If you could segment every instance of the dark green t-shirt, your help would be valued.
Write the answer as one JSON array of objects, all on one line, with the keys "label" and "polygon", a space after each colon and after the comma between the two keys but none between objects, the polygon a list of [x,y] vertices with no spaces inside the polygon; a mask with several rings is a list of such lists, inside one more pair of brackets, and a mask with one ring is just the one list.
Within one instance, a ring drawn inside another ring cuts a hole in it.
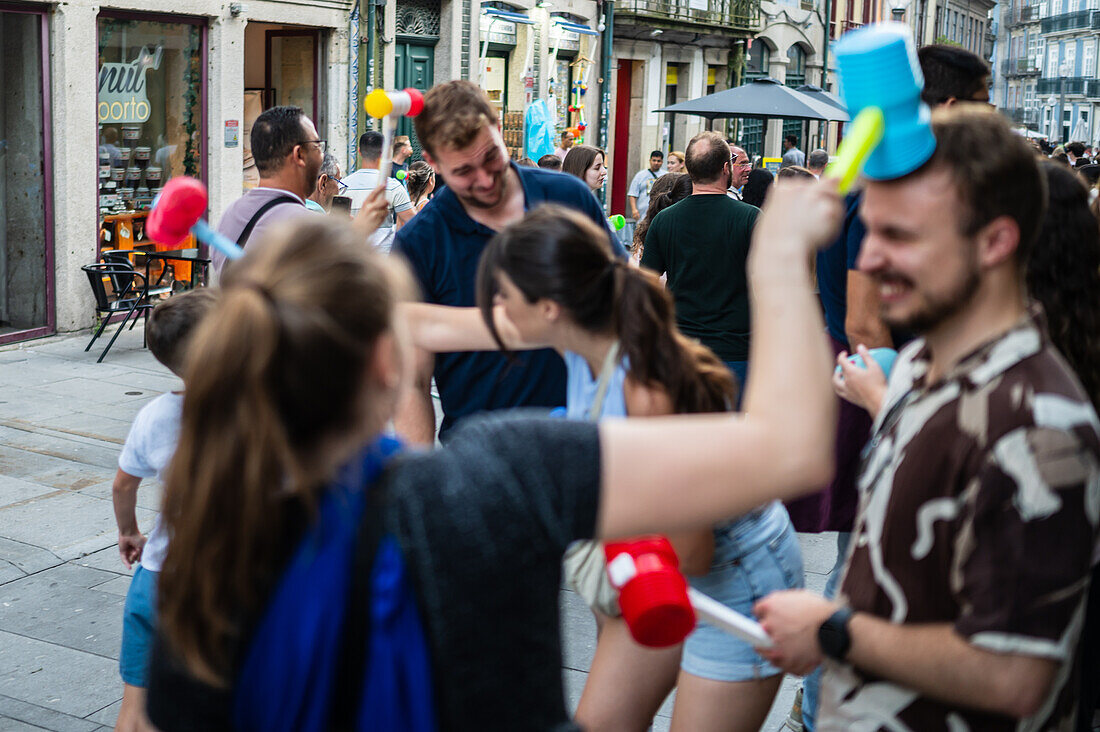
[{"label": "dark green t-shirt", "polygon": [[718,194],[692,195],[660,212],[654,219],[647,233],[641,265],[659,273],[667,272],[667,285],[675,300],[677,324],[682,332],[706,345],[723,361],[744,361],[748,360],[750,337],[750,311],[746,270],[746,262],[752,234],[759,208]]}]

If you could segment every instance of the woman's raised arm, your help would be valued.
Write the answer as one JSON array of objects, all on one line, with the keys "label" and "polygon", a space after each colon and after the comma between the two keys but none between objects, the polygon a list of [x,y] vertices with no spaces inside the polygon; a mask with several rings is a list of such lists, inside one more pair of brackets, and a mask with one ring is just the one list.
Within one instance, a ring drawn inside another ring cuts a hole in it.
[{"label": "woman's raised arm", "polygon": [[[414,346],[436,353],[497,350],[499,347],[486,326],[479,309],[475,307],[455,307],[415,303],[398,303],[398,316],[406,319]],[[514,324],[505,315],[501,306],[495,306],[494,313],[496,327],[508,350],[530,350],[547,347],[547,344],[524,343]]]},{"label": "woman's raised arm", "polygon": [[792,183],[775,186],[756,224],[748,266],[752,296],[752,344],[744,413],[739,415],[672,416],[640,420],[607,421],[600,425],[602,485],[598,534],[603,537],[629,536],[652,531],[689,529],[741,514],[772,499],[786,499],[822,488],[832,475],[836,407],[830,381],[833,366],[819,304],[811,288],[809,261],[812,253],[835,237],[843,211],[834,181]]}]

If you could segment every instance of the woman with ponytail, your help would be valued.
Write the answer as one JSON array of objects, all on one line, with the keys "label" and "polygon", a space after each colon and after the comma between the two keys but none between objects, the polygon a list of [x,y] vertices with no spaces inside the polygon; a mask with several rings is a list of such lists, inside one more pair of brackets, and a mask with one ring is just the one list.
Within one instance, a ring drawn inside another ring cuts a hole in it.
[{"label": "woman with ponytail", "polygon": [[435,188],[435,173],[428,164],[422,161],[416,161],[409,166],[406,183],[408,193],[415,212],[419,213],[430,200]]},{"label": "woman with ponytail", "polygon": [[654,182],[650,192],[650,201],[645,215],[635,228],[633,238],[633,247],[631,256],[635,263],[639,262],[643,253],[646,234],[655,216],[663,210],[692,194],[692,186],[690,178],[687,173],[680,172],[676,173],[667,173]]},{"label": "woman with ponytail", "polygon": [[[478,276],[480,319],[474,310],[422,305],[406,306],[415,344],[432,351],[484,349],[494,344],[506,350],[552,346],[563,356],[567,369],[567,417],[579,419],[730,411],[736,391],[729,369],[705,347],[683,336],[676,327],[672,300],[653,273],[626,265],[614,257],[605,233],[579,215],[559,207],[543,206],[493,238],[483,253]],[[757,730],[764,721],[782,676],[746,643],[702,623],[681,648],[650,650],[635,644],[625,624],[588,585],[588,578],[578,570],[569,579],[592,607],[598,626],[598,646],[575,719],[586,729],[646,730],[675,683],[678,688],[672,728],[699,730]],[[694,587],[749,616],[754,600],[776,590],[802,586],[802,559],[794,532],[783,505],[771,502],[712,529],[670,537],[681,559],[681,569]],[[576,566],[567,553],[566,575]]]}]

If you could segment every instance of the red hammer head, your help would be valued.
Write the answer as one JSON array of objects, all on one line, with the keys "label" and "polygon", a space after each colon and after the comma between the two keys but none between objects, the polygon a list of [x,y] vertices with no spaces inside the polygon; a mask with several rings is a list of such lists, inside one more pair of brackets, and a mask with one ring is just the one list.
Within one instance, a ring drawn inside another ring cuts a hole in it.
[{"label": "red hammer head", "polygon": [[666,537],[654,536],[627,541],[605,543],[605,551],[611,583],[620,589],[619,601],[623,617],[633,638],[640,644],[651,647],[666,647],[682,642],[695,626],[695,615],[687,594],[687,584],[678,569],[678,557]]},{"label": "red hammer head", "polygon": [[208,198],[206,187],[199,181],[191,177],[179,176],[168,181],[159,195],[147,219],[145,230],[148,237],[154,241],[171,246],[177,245],[187,237],[191,228],[203,215],[207,208]]}]

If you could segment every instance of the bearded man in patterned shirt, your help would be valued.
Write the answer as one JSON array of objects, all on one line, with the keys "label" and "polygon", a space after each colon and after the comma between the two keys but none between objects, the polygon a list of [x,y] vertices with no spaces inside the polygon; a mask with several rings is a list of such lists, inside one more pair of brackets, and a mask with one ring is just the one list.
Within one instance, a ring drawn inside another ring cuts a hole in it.
[{"label": "bearded man in patterned shirt", "polygon": [[885,322],[923,335],[903,351],[893,372],[866,451],[859,481],[860,507],[838,603],[804,592],[776,593],[759,602],[755,611],[776,645],[764,655],[788,671],[804,674],[825,661],[817,730],[1072,730],[1078,645],[1100,514],[1100,424],[1084,390],[1048,338],[1041,309],[1028,303],[1022,268],[1039,229],[1047,193],[1033,153],[992,110],[956,107],[933,114],[937,150],[929,163],[904,179],[868,183],[861,213],[868,230],[857,266],[878,283]]}]

